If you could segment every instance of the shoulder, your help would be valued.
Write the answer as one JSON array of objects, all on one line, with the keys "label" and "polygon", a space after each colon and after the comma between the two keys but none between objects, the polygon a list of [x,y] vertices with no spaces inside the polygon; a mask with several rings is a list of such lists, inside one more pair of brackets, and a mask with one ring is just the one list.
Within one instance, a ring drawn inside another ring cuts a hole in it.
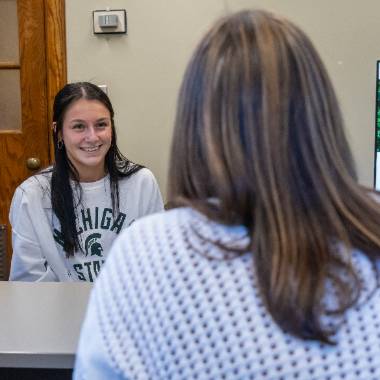
[{"label": "shoulder", "polygon": [[28,178],[17,187],[13,196],[9,212],[9,216],[12,224],[14,225],[24,212],[29,212],[33,217],[37,217],[43,209],[51,209],[50,181],[51,173],[44,171]]},{"label": "shoulder", "polygon": [[[222,245],[233,250],[245,250],[249,242],[249,238],[245,226],[234,226],[224,225],[209,219],[204,215],[193,209],[188,207],[183,207],[143,217],[135,222],[127,229],[120,236],[117,243],[121,251],[133,251],[139,255],[147,255],[160,260],[159,255],[162,254],[169,257],[173,247],[177,247],[176,251],[181,251],[185,256],[187,251],[197,252],[205,256],[218,258],[221,255],[218,246]],[[161,253],[157,250],[158,246],[164,249]],[[127,255],[132,260],[134,260],[134,255]]]},{"label": "shoulder", "polygon": [[[173,210],[165,212],[154,214],[144,217],[136,221],[126,229],[121,232],[118,238],[114,242],[106,263],[100,275],[101,281],[110,283],[117,294],[120,281],[114,281],[118,278],[128,279],[127,282],[132,281],[137,288],[139,283],[147,283],[154,280],[151,276],[166,277],[168,267],[170,272],[173,272],[173,262],[176,258],[176,253],[181,252],[181,261],[186,256],[186,252],[177,248],[183,246],[183,239],[181,236],[181,226],[176,223],[182,219],[183,212],[178,210]],[[161,262],[163,266],[156,266]],[[130,293],[134,293],[133,289]]]},{"label": "shoulder", "polygon": [[49,171],[43,171],[39,173],[30,177],[29,177],[20,184],[17,189],[19,189],[22,191],[30,193],[34,192],[41,193],[47,190],[50,191],[51,177],[51,172]]},{"label": "shoulder", "polygon": [[133,186],[145,186],[143,187],[150,186],[158,186],[155,178],[153,174],[149,169],[145,168],[141,168],[141,169],[127,177],[121,177],[119,181],[119,182],[122,187],[125,183],[126,184]]},{"label": "shoulder", "polygon": [[[226,262],[225,257],[226,250],[238,251],[246,251],[249,241],[246,229],[242,226],[229,226],[214,222],[209,219],[202,214],[190,208],[180,208],[144,217],[135,222],[121,233],[114,243],[101,274],[101,283],[108,282],[114,287],[119,287],[121,278],[128,282],[124,288],[129,290],[130,294],[135,294],[138,288],[143,289],[147,284],[159,283],[163,284],[169,277],[179,277],[190,268],[202,267],[209,268],[212,262]],[[151,289],[145,288],[151,298]],[[226,249],[219,249],[222,245]],[[251,254],[246,257],[251,259]]]},{"label": "shoulder", "polygon": [[142,256],[146,254],[150,255],[149,250],[154,251],[157,247],[158,241],[165,245],[168,239],[179,234],[181,230],[181,226],[187,225],[190,217],[191,209],[175,209],[168,211],[144,216],[133,223],[125,230],[120,235],[114,245],[114,251],[121,253],[121,260],[128,259],[133,255],[124,255],[124,252],[135,251],[138,256]]},{"label": "shoulder", "polygon": [[162,229],[168,232],[172,229],[182,228],[191,224],[196,223],[195,221],[205,219],[202,215],[190,208],[185,207],[181,208],[174,209],[160,213],[149,215],[141,218],[130,226],[128,233],[126,236],[127,238],[129,234],[138,234],[142,231],[156,231],[157,228]]},{"label": "shoulder", "polygon": [[144,167],[132,174],[127,177],[123,177],[122,176],[121,181],[126,180],[143,181],[144,180],[155,180],[155,178],[152,172],[147,168]]}]

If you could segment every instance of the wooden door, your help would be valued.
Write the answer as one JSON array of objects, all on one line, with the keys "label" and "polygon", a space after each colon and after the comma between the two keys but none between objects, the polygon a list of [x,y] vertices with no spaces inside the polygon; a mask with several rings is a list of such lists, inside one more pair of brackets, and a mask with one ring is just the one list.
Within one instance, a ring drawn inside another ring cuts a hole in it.
[{"label": "wooden door", "polygon": [[[6,55],[2,57],[0,48],[0,77],[6,82],[13,81],[13,86],[8,91],[13,97],[12,101],[3,93],[0,99],[0,224],[7,227],[7,268],[8,273],[11,257],[11,231],[8,219],[9,207],[15,188],[26,178],[36,172],[40,168],[46,167],[52,161],[51,136],[50,130],[52,101],[56,91],[66,83],[66,68],[64,26],[64,0],[0,0],[16,9],[16,19],[18,23],[18,39],[19,51],[10,61]],[[32,168],[31,164],[35,163],[39,161],[38,167]]]}]

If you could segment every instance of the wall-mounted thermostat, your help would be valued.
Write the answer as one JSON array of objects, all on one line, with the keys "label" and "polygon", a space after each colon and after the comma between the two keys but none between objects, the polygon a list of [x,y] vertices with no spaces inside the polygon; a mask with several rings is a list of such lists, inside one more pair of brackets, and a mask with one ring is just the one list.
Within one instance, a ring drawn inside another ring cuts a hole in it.
[{"label": "wall-mounted thermostat", "polygon": [[125,9],[119,10],[113,10],[93,10],[93,26],[94,34],[127,34],[127,17]]}]

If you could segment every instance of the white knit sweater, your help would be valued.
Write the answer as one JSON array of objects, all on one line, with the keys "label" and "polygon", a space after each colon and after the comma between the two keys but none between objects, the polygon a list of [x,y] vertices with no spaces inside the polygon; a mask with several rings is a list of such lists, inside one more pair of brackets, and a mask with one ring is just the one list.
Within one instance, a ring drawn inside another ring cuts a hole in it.
[{"label": "white knit sweater", "polygon": [[[298,339],[283,332],[270,316],[264,306],[257,287],[257,280],[253,270],[253,256],[249,253],[231,260],[220,260],[222,252],[213,242],[221,242],[232,247],[243,247],[247,242],[244,227],[229,227],[211,223],[192,209],[178,209],[144,218],[132,225],[116,242],[92,294],[80,341],[74,375],[74,379],[166,379],[209,380],[213,379],[312,380],[380,380],[380,289],[376,290],[369,300],[349,311],[336,337],[336,347]],[[369,289],[376,287],[373,269],[361,253],[354,254],[356,264]],[[202,236],[211,241],[206,243]]]}]

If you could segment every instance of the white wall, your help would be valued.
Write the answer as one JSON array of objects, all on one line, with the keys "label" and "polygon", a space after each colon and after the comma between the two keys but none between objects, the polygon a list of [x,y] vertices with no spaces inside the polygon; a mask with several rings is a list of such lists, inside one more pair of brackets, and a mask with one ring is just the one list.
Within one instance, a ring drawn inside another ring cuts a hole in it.
[{"label": "white wall", "polygon": [[[227,12],[243,8],[264,7],[287,16],[305,30],[314,42],[326,64],[336,88],[346,122],[348,134],[357,164],[360,181],[364,184],[372,186],[373,178],[376,61],[380,56],[380,45],[377,38],[379,22],[380,4],[379,0],[368,0],[362,3],[355,0],[256,0],[194,0],[190,1],[182,0],[66,0],[67,53],[68,59],[68,81],[86,80],[99,84],[107,84],[116,113],[116,121],[120,148],[127,157],[149,167],[155,174],[165,194],[169,150],[177,93],[185,66],[195,45],[214,20]],[[105,8],[126,9],[128,14],[128,35],[105,36],[92,34],[92,10]]]}]

